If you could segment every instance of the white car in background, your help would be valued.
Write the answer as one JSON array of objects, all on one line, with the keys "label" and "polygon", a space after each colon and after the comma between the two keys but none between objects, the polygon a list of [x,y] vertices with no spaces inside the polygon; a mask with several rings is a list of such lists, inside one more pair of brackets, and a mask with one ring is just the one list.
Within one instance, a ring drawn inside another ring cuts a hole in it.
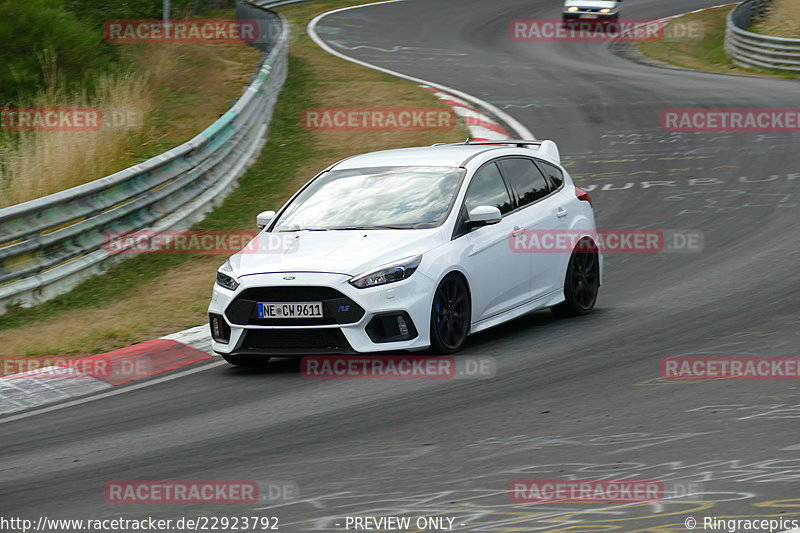
[{"label": "white car in background", "polygon": [[565,0],[562,12],[563,21],[567,23],[580,20],[601,22],[618,20],[621,3],[622,0]]},{"label": "white car in background", "polygon": [[[266,361],[271,356],[355,353],[428,349],[440,355],[460,350],[467,336],[538,309],[550,307],[557,316],[584,315],[593,309],[601,281],[602,257],[594,242],[595,222],[590,196],[576,186],[560,162],[558,148],[553,141],[470,142],[360,154],[331,165],[301,188],[278,212],[266,211],[256,218],[262,230],[249,247],[226,260],[219,270],[208,310],[214,350],[232,364],[245,365]],[[566,251],[535,253],[512,251],[511,241],[525,231],[565,230],[578,235]],[[283,242],[280,250],[263,249],[264,241]]]}]

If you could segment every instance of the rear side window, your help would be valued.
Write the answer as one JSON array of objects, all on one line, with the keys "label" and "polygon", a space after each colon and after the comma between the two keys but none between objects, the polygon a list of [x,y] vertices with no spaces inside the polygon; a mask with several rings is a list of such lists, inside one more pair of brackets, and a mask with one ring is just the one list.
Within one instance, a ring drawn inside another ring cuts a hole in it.
[{"label": "rear side window", "polygon": [[523,158],[506,158],[499,161],[501,167],[504,174],[518,198],[519,208],[527,205],[549,194],[550,190],[548,183],[544,176],[531,159]]},{"label": "rear side window", "polygon": [[543,161],[537,160],[537,165],[545,175],[550,181],[552,185],[552,190],[556,190],[562,185],[563,181],[563,174],[561,170],[557,167],[549,163]]},{"label": "rear side window", "polygon": [[479,206],[494,206],[498,208],[503,215],[512,209],[511,199],[502,177],[495,163],[491,163],[481,168],[476,174],[471,183],[465,199],[465,206],[468,212]]}]

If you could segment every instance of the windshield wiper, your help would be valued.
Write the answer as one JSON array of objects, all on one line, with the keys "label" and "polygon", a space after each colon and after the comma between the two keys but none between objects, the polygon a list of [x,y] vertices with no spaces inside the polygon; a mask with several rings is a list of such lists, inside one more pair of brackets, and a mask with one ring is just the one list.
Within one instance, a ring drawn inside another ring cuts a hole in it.
[{"label": "windshield wiper", "polygon": [[409,229],[412,227],[408,225],[373,225],[369,226],[343,226],[328,228],[334,230],[361,230],[384,229]]},{"label": "windshield wiper", "polygon": [[330,227],[326,228],[320,227],[298,228],[276,230],[279,232],[289,232],[312,231],[327,231],[350,230],[366,230],[389,229],[414,229],[414,225],[406,224],[404,225],[370,225],[368,226],[364,225],[342,226]]}]

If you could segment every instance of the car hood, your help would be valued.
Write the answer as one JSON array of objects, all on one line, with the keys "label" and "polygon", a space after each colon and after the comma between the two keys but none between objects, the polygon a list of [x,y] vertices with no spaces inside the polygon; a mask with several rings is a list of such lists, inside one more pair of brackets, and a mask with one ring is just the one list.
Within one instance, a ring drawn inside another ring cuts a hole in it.
[{"label": "car hood", "polygon": [[564,4],[564,9],[573,6],[577,7],[590,8],[596,8],[600,9],[605,8],[613,8],[617,6],[617,2],[614,0],[566,0]]},{"label": "car hood", "polygon": [[440,228],[428,229],[388,230],[342,230],[259,233],[247,247],[230,258],[235,277],[257,274],[291,272],[316,272],[337,273],[353,276],[390,262],[423,253],[439,244],[442,238]]}]

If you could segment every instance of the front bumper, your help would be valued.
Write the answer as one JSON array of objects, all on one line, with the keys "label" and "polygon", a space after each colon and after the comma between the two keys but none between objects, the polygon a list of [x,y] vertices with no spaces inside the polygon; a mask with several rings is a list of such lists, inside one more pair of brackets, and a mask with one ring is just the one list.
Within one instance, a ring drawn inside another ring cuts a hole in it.
[{"label": "front bumper", "polygon": [[[219,321],[212,343],[212,350],[221,354],[279,356],[297,356],[327,354],[339,354],[422,349],[429,347],[429,316],[435,286],[433,280],[418,271],[406,280],[367,289],[358,289],[347,283],[351,276],[325,273],[286,273],[249,275],[239,278],[240,286],[234,292],[214,284],[212,299],[208,309],[210,319]],[[324,318],[286,319],[259,319],[254,306],[259,302],[323,301]],[[220,334],[229,340],[223,343]]]},{"label": "front bumper", "polygon": [[607,13],[602,13],[598,10],[594,9],[580,9],[577,11],[563,11],[562,16],[565,21],[575,21],[579,20],[588,22],[595,21],[608,21],[617,20],[619,15],[619,10],[615,9]]}]

